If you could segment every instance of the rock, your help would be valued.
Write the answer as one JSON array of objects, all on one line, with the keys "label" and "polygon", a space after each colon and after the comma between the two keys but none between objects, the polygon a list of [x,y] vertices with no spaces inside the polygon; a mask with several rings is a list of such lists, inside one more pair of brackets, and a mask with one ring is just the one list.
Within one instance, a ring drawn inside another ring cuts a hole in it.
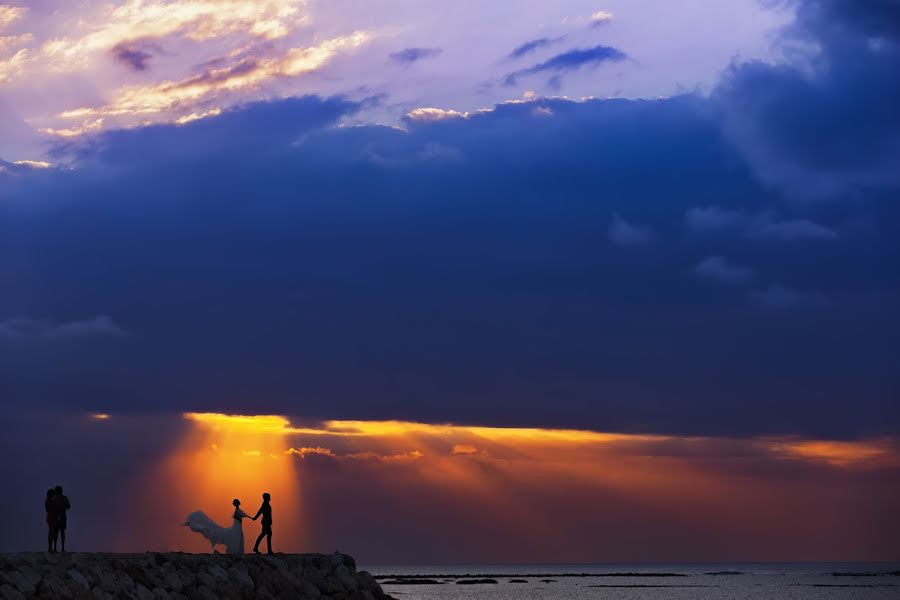
[{"label": "rock", "polygon": [[360,581],[360,585],[364,590],[368,590],[372,593],[376,593],[380,594],[383,593],[381,587],[372,575],[366,571],[361,571],[356,573],[356,578]]},{"label": "rock", "polygon": [[345,590],[353,591],[357,591],[359,586],[355,578],[351,575],[350,571],[346,565],[342,564],[336,568],[333,575],[338,579]]},{"label": "rock", "polygon": [[219,598],[223,600],[242,600],[243,596],[239,585],[236,582],[230,581],[220,581],[217,585],[216,593]]},{"label": "rock", "polygon": [[208,568],[207,572],[217,581],[224,581],[228,579],[228,574],[221,566],[217,565],[213,565]]},{"label": "rock", "polygon": [[14,588],[7,584],[3,584],[0,588],[0,596],[5,600],[26,600],[24,595],[20,592]]},{"label": "rock", "polygon": [[98,586],[91,589],[91,596],[92,600],[112,600],[113,596]]},{"label": "rock", "polygon": [[184,586],[182,579],[174,572],[170,572],[172,573],[167,574],[164,580],[166,585],[167,589],[171,590],[177,593],[181,592]]},{"label": "rock", "polygon": [[192,600],[218,600],[218,598],[211,588],[204,585],[200,585],[197,589],[195,594],[189,597]]},{"label": "rock", "polygon": [[67,574],[70,578],[80,588],[85,591],[90,591],[90,585],[86,578],[79,572],[74,569],[67,570]]},{"label": "rock", "polygon": [[205,587],[210,590],[214,589],[216,585],[216,580],[212,575],[207,572],[201,572],[197,577],[201,587]]},{"label": "rock", "polygon": [[39,584],[41,580],[41,575],[38,574],[32,567],[27,565],[24,565],[19,568],[19,572],[23,575],[30,584],[36,588]]},{"label": "rock", "polygon": [[53,575],[44,577],[38,586],[37,590],[40,598],[51,598],[59,600],[70,600],[74,597],[71,591],[57,576]]},{"label": "rock", "polygon": [[308,579],[302,579],[302,586],[303,594],[308,597],[313,599],[317,599],[322,595],[318,587]]},{"label": "rock", "polygon": [[230,579],[238,584],[243,591],[253,591],[254,587],[254,583],[252,579],[248,574],[246,566],[242,564],[238,564],[228,569],[228,574]]},{"label": "rock", "polygon": [[152,592],[144,586],[138,583],[135,588],[135,594],[138,600],[154,600],[154,596]]},{"label": "rock", "polygon": [[153,598],[156,600],[172,600],[171,595],[167,591],[160,587],[156,587],[153,591]]},{"label": "rock", "polygon": [[464,585],[487,584],[496,584],[499,582],[494,579],[462,579],[457,581],[457,585]]},{"label": "rock", "polygon": [[16,589],[23,594],[29,595],[35,592],[36,590],[35,586],[29,581],[21,571],[16,570],[9,573],[8,578]]},{"label": "rock", "polygon": [[369,573],[356,571],[355,560],[338,552],[331,554],[315,554],[264,556],[200,555],[176,553],[112,554],[83,554],[51,555],[35,553],[0,554],[0,600],[118,600],[122,599],[159,600],[392,600]]}]

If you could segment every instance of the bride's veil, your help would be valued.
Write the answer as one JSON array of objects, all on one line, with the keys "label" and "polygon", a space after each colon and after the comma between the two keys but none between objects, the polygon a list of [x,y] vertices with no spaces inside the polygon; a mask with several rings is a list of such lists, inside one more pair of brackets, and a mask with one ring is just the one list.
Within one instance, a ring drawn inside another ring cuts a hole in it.
[{"label": "bride's veil", "polygon": [[198,510],[189,514],[183,525],[187,526],[193,531],[200,534],[209,541],[212,547],[219,545],[229,545],[230,537],[230,530],[220,526],[204,513]]}]

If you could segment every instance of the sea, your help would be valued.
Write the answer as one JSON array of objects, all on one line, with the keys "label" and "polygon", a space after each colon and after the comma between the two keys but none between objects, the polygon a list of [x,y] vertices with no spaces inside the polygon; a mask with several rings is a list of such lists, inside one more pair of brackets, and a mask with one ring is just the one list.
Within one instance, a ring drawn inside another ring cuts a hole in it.
[{"label": "sea", "polygon": [[360,566],[373,574],[387,593],[401,600],[568,600],[572,599],[663,600],[875,600],[885,599],[900,600],[900,563],[820,563],[816,564],[742,564],[540,565]]}]

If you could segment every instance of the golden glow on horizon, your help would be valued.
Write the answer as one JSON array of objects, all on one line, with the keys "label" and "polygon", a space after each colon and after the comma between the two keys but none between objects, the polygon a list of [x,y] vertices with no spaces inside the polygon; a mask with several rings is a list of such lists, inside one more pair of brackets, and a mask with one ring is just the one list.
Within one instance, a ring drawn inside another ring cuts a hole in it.
[{"label": "golden glow on horizon", "polygon": [[[288,424],[286,418],[274,416],[234,416],[188,413],[183,416],[191,425],[178,446],[165,461],[153,483],[173,492],[171,501],[177,508],[180,518],[197,509],[202,510],[223,526],[231,526],[231,500],[236,497],[242,501],[242,508],[252,516],[258,507],[263,492],[269,492],[278,511],[279,533],[285,533],[277,547],[287,550],[297,548],[302,542],[302,506],[295,463],[287,454],[288,440],[278,432]],[[210,547],[198,536],[183,528],[173,530],[174,549],[208,551]],[[245,541],[248,550],[252,546],[257,528],[245,523]]]},{"label": "golden glow on horizon", "polygon": [[[511,445],[533,445],[550,444],[567,446],[633,444],[663,444],[667,442],[686,444],[701,444],[718,440],[714,437],[613,433],[588,430],[477,426],[446,424],[432,424],[402,421],[327,420],[316,427],[295,427],[287,417],[275,415],[230,415],[219,413],[185,413],[184,418],[226,431],[239,431],[251,435],[335,437],[339,439],[368,438],[386,440],[414,440],[421,437],[474,440]],[[780,458],[823,461],[838,466],[864,462],[882,462],[896,460],[895,452],[889,441],[877,440],[853,441],[837,441],[790,438],[778,439],[767,437],[743,440],[749,445],[757,447]],[[484,451],[475,443],[455,443],[449,449],[450,454],[477,454]],[[312,453],[334,455],[332,448],[316,447],[287,448],[287,453],[301,456]],[[418,448],[411,448],[401,454],[419,452]]]},{"label": "golden glow on horizon", "polygon": [[111,419],[111,415],[107,413],[93,413],[90,415],[91,419],[99,421],[105,421]]},{"label": "golden glow on horizon", "polygon": [[[625,519],[663,519],[671,523],[704,527],[711,523],[725,531],[735,526],[751,537],[758,527],[765,528],[772,511],[790,515],[803,508],[810,480],[839,482],[850,471],[898,467],[897,440],[829,441],[791,437],[738,438],[609,433],[588,430],[497,427],[391,421],[337,420],[297,425],[283,415],[237,415],[192,412],[182,414],[183,436],[138,494],[166,505],[165,527],[156,537],[168,550],[209,551],[202,538],[176,525],[191,510],[201,509],[223,525],[229,524],[233,496],[242,499],[244,509],[252,515],[263,491],[271,492],[278,511],[278,548],[285,551],[310,551],[322,527],[308,521],[304,507],[312,505],[316,511],[347,510],[360,498],[373,498],[373,510],[407,510],[439,520],[445,512],[469,523],[472,519],[507,532],[527,531],[536,539],[557,539],[559,526],[574,527],[575,521],[605,505]],[[783,476],[784,461],[809,466],[808,476],[786,484]],[[245,522],[245,539],[251,545],[257,528]],[[432,509],[416,506],[419,498],[439,504]],[[613,518],[599,513],[598,523]],[[341,520],[341,511],[328,517]]]}]

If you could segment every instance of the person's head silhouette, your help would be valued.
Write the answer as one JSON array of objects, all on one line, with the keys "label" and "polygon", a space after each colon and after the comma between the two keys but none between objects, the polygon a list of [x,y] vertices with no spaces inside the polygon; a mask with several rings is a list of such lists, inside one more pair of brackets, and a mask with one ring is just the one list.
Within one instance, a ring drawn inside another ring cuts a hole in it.
[{"label": "person's head silhouette", "polygon": [[239,499],[234,499],[232,503],[234,507],[239,507],[241,503]]},{"label": "person's head silhouette", "polygon": [[270,501],[271,498],[269,493],[263,493],[262,496],[263,500],[267,502]]},{"label": "person's head silhouette", "polygon": [[62,486],[58,485],[57,485],[54,490],[56,495],[62,495],[63,491],[63,490]]},{"label": "person's head silhouette", "polygon": [[55,489],[53,488],[49,488],[47,491],[47,497],[48,499],[53,497],[55,494]]}]

